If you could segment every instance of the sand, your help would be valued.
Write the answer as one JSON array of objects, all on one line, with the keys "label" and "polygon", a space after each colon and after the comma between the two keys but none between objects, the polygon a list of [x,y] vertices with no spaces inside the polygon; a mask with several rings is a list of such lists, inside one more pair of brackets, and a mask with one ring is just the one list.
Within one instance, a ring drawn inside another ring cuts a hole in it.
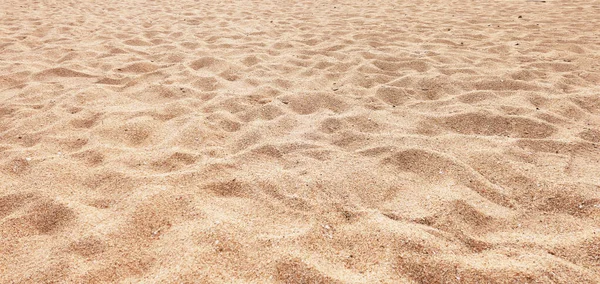
[{"label": "sand", "polygon": [[185,283],[600,283],[600,5],[599,1],[488,1],[271,1],[137,0],[115,1],[3,1],[0,16],[0,283],[98,283],[102,282]]}]

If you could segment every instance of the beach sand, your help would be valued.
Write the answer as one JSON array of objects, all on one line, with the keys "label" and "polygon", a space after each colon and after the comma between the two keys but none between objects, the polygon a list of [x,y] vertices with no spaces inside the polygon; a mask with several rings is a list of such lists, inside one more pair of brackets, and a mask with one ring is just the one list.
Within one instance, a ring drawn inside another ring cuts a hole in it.
[{"label": "beach sand", "polygon": [[0,12],[0,283],[96,283],[100,282],[187,283],[600,283],[600,5],[599,1],[434,1],[236,1],[173,0],[157,1],[27,1],[3,0]]}]

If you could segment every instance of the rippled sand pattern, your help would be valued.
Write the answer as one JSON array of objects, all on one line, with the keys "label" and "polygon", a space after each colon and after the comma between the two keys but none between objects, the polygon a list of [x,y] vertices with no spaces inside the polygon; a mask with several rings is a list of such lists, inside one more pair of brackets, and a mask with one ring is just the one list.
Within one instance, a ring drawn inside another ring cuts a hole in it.
[{"label": "rippled sand pattern", "polygon": [[27,1],[3,0],[0,11],[0,283],[98,283],[102,282],[187,283],[599,283],[600,273],[600,1],[390,1],[223,1],[187,0]]}]

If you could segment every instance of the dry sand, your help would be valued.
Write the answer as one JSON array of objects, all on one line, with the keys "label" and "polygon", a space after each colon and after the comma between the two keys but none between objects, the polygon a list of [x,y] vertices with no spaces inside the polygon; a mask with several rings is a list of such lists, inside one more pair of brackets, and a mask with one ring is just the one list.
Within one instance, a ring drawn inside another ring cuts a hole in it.
[{"label": "dry sand", "polygon": [[0,283],[78,282],[231,283],[596,283],[600,281],[600,7],[599,1],[240,1],[112,1],[2,1],[0,13]]}]

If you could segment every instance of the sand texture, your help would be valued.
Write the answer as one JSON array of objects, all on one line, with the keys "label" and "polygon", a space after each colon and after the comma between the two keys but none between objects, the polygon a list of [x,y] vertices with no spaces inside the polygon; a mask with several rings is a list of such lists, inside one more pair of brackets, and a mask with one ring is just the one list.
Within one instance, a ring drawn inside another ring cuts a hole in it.
[{"label": "sand texture", "polygon": [[416,1],[368,0],[312,1],[100,0],[28,1],[0,0],[0,283],[563,283],[600,283],[600,2],[577,0]]}]

